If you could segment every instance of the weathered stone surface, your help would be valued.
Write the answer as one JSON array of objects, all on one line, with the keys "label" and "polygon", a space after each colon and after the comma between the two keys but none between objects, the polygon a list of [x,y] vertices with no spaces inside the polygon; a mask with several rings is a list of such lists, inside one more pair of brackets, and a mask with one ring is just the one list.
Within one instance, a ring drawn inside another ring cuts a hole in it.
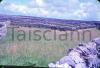
[{"label": "weathered stone surface", "polygon": [[58,61],[55,63],[50,63],[49,66],[50,68],[54,67],[58,68],[56,67],[70,68],[98,68],[98,67],[100,63],[100,56],[99,58],[100,54],[100,38],[97,38],[87,43],[82,43],[77,46],[69,51],[68,54],[67,56],[66,54],[66,56],[62,58]]},{"label": "weathered stone surface", "polygon": [[6,36],[7,32],[7,27],[6,22],[0,22],[0,39],[1,39]]}]

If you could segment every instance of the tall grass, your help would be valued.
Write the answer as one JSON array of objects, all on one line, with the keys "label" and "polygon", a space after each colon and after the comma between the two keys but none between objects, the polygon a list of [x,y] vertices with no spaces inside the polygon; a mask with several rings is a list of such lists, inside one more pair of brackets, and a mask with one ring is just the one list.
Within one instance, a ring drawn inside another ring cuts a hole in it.
[{"label": "tall grass", "polygon": [[[17,30],[25,30],[27,35],[28,28],[19,28],[15,30],[15,39],[16,40],[12,41],[11,36],[11,29],[8,29],[8,31],[7,35],[4,39],[0,40],[0,65],[10,65],[25,66],[38,66],[47,67],[48,63],[57,61],[58,60],[65,55],[69,48],[71,48],[78,44],[80,41],[81,40],[77,41],[75,40],[71,41],[69,40],[61,41],[57,39],[57,40],[46,41],[43,39],[39,41],[33,41],[35,40],[31,41],[27,40],[23,41],[18,41],[16,38],[17,34]],[[51,34],[47,34],[48,37],[52,37],[53,36],[52,33]],[[61,33],[64,33],[59,31],[58,31],[57,35]],[[43,31],[46,29],[40,29],[39,30]],[[35,30],[35,28],[31,28],[34,30]],[[35,37],[34,35],[31,37]]]}]

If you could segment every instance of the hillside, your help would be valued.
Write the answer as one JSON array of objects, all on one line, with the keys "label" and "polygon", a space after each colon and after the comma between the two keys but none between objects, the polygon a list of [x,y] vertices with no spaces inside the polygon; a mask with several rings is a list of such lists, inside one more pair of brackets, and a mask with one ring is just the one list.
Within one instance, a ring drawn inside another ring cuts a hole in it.
[{"label": "hillside", "polygon": [[97,27],[95,25],[95,23],[99,23],[99,21],[88,21],[74,20],[66,20],[60,19],[46,18],[39,17],[25,16],[19,16],[11,15],[13,16],[9,15],[0,15],[0,21],[11,21],[11,25],[17,26],[30,27],[43,28],[47,28],[56,30],[60,30],[64,31],[69,30],[73,30],[84,29]]},{"label": "hillside", "polygon": [[[100,37],[100,31],[94,28],[97,26],[95,26],[93,21],[87,21],[69,20],[63,20],[59,19],[43,18],[38,17],[22,16],[14,16],[4,15],[0,15],[0,21],[11,21],[11,26],[20,26],[19,28],[15,28],[13,32],[12,28],[8,28],[8,32],[5,38],[0,40],[0,65],[8,65],[25,66],[33,66],[35,65],[39,67],[45,67],[49,64],[48,63],[57,61],[58,60],[62,57],[65,56],[68,50],[69,49],[74,47],[81,42],[86,42],[91,40],[89,39],[90,35],[89,32],[91,31],[91,39],[98,37]],[[86,31],[90,31],[85,33],[84,37],[84,41],[83,38],[83,32],[85,32]],[[79,30],[79,35],[78,32],[74,30],[78,29],[82,29],[83,30]],[[35,40],[39,38],[37,37],[41,37],[40,40]],[[44,38],[51,39],[49,41]],[[45,31],[48,31],[46,34]],[[74,27],[75,29],[71,29]],[[37,30],[37,34],[35,33]],[[75,33],[70,33],[73,32]],[[30,27],[32,28],[29,28]],[[72,31],[73,30],[75,31]]]}]

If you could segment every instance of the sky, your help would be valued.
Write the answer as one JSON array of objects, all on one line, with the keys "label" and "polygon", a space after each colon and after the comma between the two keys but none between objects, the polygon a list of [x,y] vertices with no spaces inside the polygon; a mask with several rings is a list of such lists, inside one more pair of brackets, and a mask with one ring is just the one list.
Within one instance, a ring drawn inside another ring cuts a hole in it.
[{"label": "sky", "polygon": [[38,17],[55,18],[61,19],[72,20],[90,20],[94,21],[92,20],[100,21],[100,3],[96,0],[3,0],[0,4],[0,14],[16,15],[32,16]]}]

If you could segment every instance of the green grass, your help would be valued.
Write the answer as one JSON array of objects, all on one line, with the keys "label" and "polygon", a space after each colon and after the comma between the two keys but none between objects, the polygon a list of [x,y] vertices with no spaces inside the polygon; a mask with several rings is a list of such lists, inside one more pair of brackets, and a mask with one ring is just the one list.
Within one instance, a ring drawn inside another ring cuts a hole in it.
[{"label": "green grass", "polygon": [[[64,40],[66,41],[61,41],[58,39],[55,41],[56,40],[46,41],[42,38],[42,40],[38,41],[33,41],[35,40],[30,41],[28,40],[22,41],[18,41],[16,37],[18,34],[17,30],[16,32],[15,30],[15,39],[16,40],[12,41],[11,36],[11,29],[8,29],[8,31],[7,35],[4,39],[0,40],[0,65],[11,65],[24,66],[22,65],[27,66],[33,66],[35,65],[39,67],[47,67],[48,65],[48,63],[57,61],[58,60],[65,55],[66,55],[66,53],[68,49],[73,47],[79,43],[81,41],[72,40],[74,41],[66,40],[68,41]],[[52,32],[51,34],[47,34],[48,37],[52,37],[53,36]],[[45,31],[45,29],[38,29],[42,31],[42,32]],[[58,32],[57,35],[60,33],[64,33],[62,32]],[[27,30],[26,32],[26,36],[28,34]],[[32,37],[34,38],[35,36],[33,35]],[[40,34],[42,37],[42,33]],[[35,28],[32,29],[35,30]],[[25,30],[27,29],[26,27]],[[28,38],[27,36],[26,38]]]}]

